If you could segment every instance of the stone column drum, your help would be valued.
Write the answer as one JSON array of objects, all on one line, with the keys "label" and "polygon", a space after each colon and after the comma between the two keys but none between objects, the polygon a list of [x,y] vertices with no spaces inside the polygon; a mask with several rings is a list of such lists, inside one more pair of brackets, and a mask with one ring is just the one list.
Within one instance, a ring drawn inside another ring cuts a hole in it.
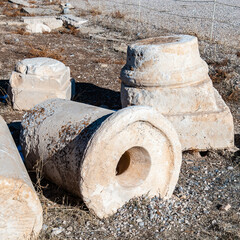
[{"label": "stone column drum", "polygon": [[26,160],[27,168],[33,168],[39,158],[43,163],[43,170],[46,177],[53,182],[78,196],[82,197],[89,209],[95,212],[98,217],[106,217],[114,213],[127,201],[134,197],[144,194],[159,195],[163,198],[167,198],[171,196],[178,179],[181,163],[181,146],[176,132],[168,120],[151,107],[138,106],[126,108],[116,112],[102,108],[60,99],[52,99],[38,105],[25,115],[22,122],[23,130],[21,136],[21,141]]},{"label": "stone column drum", "polygon": [[208,66],[200,57],[198,46],[198,41],[196,37],[185,35],[178,35],[174,36],[166,36],[141,40],[129,46],[128,48],[126,65],[122,69],[120,77],[122,81],[121,94],[122,107],[134,105],[146,105],[154,107],[171,121],[178,133],[183,150],[196,149],[202,150],[214,148],[225,148],[233,146],[233,120],[230,111],[218,93],[213,87],[212,82],[208,75]]},{"label": "stone column drum", "polygon": [[10,132],[3,118],[0,115],[0,239],[13,240],[19,239],[17,240],[35,239],[39,233],[42,227],[42,208],[40,202],[29,177]]},{"label": "stone column drum", "polygon": [[34,107],[35,105],[48,99],[56,98],[69,99],[71,98],[71,89],[70,68],[65,66],[63,63],[54,59],[42,57],[37,58],[25,59],[16,64],[15,72],[13,71],[10,79],[10,83],[9,94],[11,98],[13,104],[13,108],[17,110],[28,110]]}]

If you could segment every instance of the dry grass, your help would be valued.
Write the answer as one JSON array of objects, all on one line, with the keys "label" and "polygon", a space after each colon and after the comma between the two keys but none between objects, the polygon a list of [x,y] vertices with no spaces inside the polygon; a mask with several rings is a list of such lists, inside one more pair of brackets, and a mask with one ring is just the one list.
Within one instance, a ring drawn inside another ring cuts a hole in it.
[{"label": "dry grass", "polygon": [[94,63],[107,64],[111,64],[124,65],[126,61],[123,59],[116,60],[109,58],[97,58],[99,59],[94,59],[93,61]]},{"label": "dry grass", "polygon": [[59,33],[64,34],[70,34],[75,36],[78,35],[79,31],[79,29],[74,27],[75,26],[69,25],[67,25],[66,28],[64,28],[60,30],[59,29]]},{"label": "dry grass", "polygon": [[118,11],[114,11],[116,12],[112,13],[112,17],[115,18],[120,19],[124,19],[125,15],[126,14],[121,13],[118,9]]},{"label": "dry grass", "polygon": [[30,35],[30,33],[25,30],[27,29],[23,28],[19,28],[14,32],[12,33],[16,34],[25,35]]},{"label": "dry grass", "polygon": [[8,1],[9,0],[1,0],[0,2],[0,6],[1,6],[5,5]]},{"label": "dry grass", "polygon": [[97,8],[93,8],[90,10],[90,14],[93,16],[101,15],[102,13],[103,12],[99,9]]},{"label": "dry grass", "polygon": [[30,4],[36,4],[36,1],[32,0],[28,1]]},{"label": "dry grass", "polygon": [[235,90],[233,91],[232,92],[229,96],[227,96],[226,100],[230,101],[239,102],[240,98],[239,91]]},{"label": "dry grass", "polygon": [[29,16],[29,14],[22,12],[20,7],[18,5],[18,8],[13,8],[11,5],[7,4],[5,8],[3,10],[2,14],[9,17],[25,16]]},{"label": "dry grass", "polygon": [[216,73],[214,74],[210,74],[210,77],[214,83],[219,83],[224,80],[229,79],[230,77],[229,73],[225,71],[220,69],[216,69]]},{"label": "dry grass", "polygon": [[55,49],[49,49],[49,48],[45,46],[41,46],[41,45],[37,47],[34,46],[30,43],[25,43],[25,44],[29,49],[27,56],[27,57],[31,58],[36,57],[46,57],[55,59],[60,61],[64,63],[66,59],[66,57],[62,54],[64,50],[63,48],[58,49],[54,50]]}]

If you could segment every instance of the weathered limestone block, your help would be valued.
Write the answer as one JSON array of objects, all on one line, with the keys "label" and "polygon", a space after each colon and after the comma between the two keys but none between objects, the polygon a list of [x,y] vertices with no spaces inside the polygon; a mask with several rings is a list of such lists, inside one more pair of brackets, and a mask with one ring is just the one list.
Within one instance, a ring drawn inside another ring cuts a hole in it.
[{"label": "weathered limestone block", "polygon": [[63,21],[59,19],[55,19],[57,18],[53,16],[39,16],[35,17],[24,17],[22,18],[25,24],[27,24],[26,28],[28,32],[36,33],[49,32],[54,29],[56,29],[62,27],[63,23]]},{"label": "weathered limestone block", "polygon": [[171,121],[178,133],[183,150],[194,149],[204,150],[214,148],[227,148],[233,146],[233,120],[230,111],[218,93],[213,87],[211,80],[208,75],[208,66],[200,57],[197,38],[192,36],[184,35],[176,35],[142,40],[128,47],[127,62],[123,68],[120,77],[122,81],[121,94],[122,107],[134,105],[148,105],[154,107]]},{"label": "weathered limestone block", "polygon": [[22,123],[21,143],[25,156],[27,168],[32,169],[38,159],[43,162],[43,170],[46,177],[58,185],[83,198],[88,208],[101,218],[112,214],[127,201],[134,197],[144,194],[159,195],[163,198],[169,198],[172,194],[178,179],[181,162],[181,146],[176,132],[168,120],[152,108],[140,106],[126,108],[116,112],[110,110],[88,105],[60,99],[50,99],[36,106],[24,116]]},{"label": "weathered limestone block", "polygon": [[42,208],[40,202],[29,177],[18,151],[7,126],[7,125],[0,115],[0,239],[9,240],[19,240],[34,239],[40,231],[42,226]]},{"label": "weathered limestone block", "polygon": [[62,63],[54,59],[46,58],[33,58],[23,60],[17,63],[15,71],[13,71],[10,80],[10,95],[12,99],[13,107],[15,109],[22,110],[28,110],[37,104],[51,98],[56,98],[71,99],[71,90],[70,71],[69,67],[67,67]]},{"label": "weathered limestone block", "polygon": [[82,27],[80,26],[88,21],[88,20],[78,17],[75,16],[70,14],[64,14],[66,15],[61,15],[59,18],[64,22],[69,25],[71,25],[77,28]]}]

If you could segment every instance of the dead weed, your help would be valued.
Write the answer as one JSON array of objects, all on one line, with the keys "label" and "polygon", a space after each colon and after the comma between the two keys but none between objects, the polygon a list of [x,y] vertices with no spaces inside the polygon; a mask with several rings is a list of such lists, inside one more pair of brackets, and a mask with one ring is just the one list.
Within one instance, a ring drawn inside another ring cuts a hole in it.
[{"label": "dead weed", "polygon": [[18,8],[11,7],[13,6],[9,4],[7,4],[5,8],[3,10],[2,14],[8,17],[26,16],[29,16],[29,14],[22,12],[21,8],[20,7],[19,5]]},{"label": "dead weed", "polygon": [[66,59],[66,57],[62,54],[64,50],[64,48],[56,49],[57,50],[51,49],[50,49],[46,46],[41,46],[41,45],[37,47],[34,46],[30,43],[25,43],[25,44],[29,49],[27,56],[27,57],[31,58],[36,57],[46,57],[55,59],[60,61],[64,63]]},{"label": "dead weed", "polygon": [[121,13],[118,9],[118,11],[114,11],[116,12],[112,13],[112,17],[118,19],[124,19],[125,15],[126,14]]},{"label": "dead weed", "polygon": [[30,35],[30,33],[25,30],[27,29],[23,28],[18,28],[17,30],[12,33],[16,34],[25,35]]},{"label": "dead weed", "polygon": [[93,8],[90,10],[90,14],[93,16],[101,15],[102,13],[103,12],[99,9],[97,8]]},{"label": "dead weed", "polygon": [[125,60],[123,59],[118,60],[114,60],[110,58],[97,58],[99,59],[94,59],[93,61],[94,63],[107,64],[112,64],[123,65],[125,64]]}]

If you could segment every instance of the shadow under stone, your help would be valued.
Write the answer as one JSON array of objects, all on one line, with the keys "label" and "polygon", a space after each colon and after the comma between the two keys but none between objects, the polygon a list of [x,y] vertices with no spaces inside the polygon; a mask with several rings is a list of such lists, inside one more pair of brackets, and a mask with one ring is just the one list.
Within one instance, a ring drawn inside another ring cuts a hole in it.
[{"label": "shadow under stone", "polygon": [[112,90],[99,87],[93,84],[87,83],[82,83],[76,82],[75,85],[75,91],[76,93],[74,98],[73,96],[73,101],[75,101],[79,102],[96,106],[103,107],[115,110],[120,109],[121,109],[120,92],[117,92]]}]

